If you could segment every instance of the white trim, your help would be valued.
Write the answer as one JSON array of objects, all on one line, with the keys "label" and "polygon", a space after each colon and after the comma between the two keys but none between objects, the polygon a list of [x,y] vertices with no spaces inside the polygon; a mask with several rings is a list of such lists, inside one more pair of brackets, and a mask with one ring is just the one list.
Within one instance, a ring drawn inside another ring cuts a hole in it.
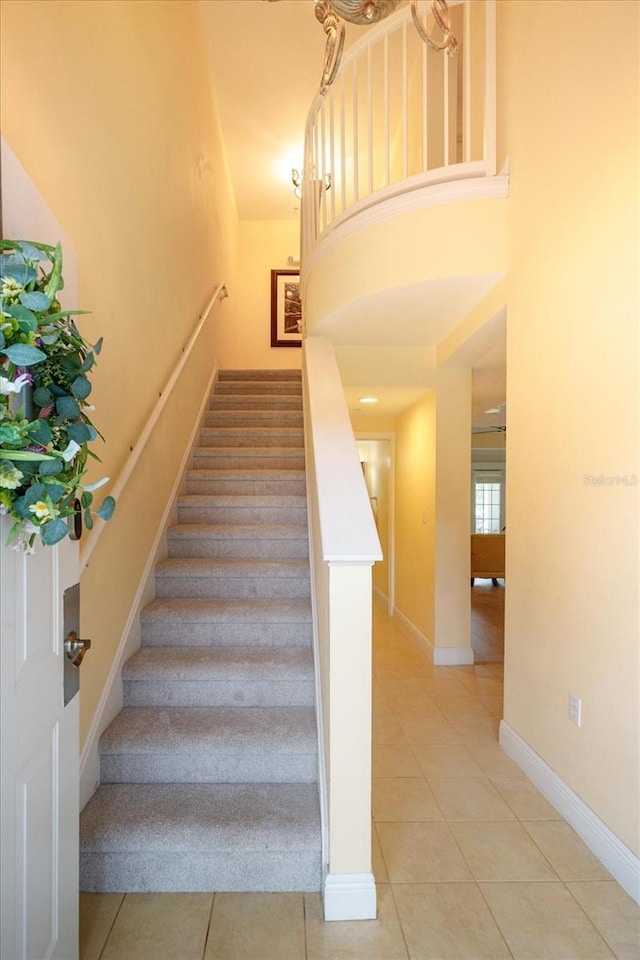
[{"label": "white trim", "polygon": [[433,665],[447,665],[454,666],[474,664],[474,652],[471,646],[467,647],[440,647],[436,646],[433,650]]},{"label": "white trim", "polygon": [[589,848],[630,896],[640,905],[640,860],[551,768],[506,721],[502,720],[500,724],[499,742],[506,752],[521,768],[528,777],[578,834]]},{"label": "white trim", "polygon": [[387,608],[389,604],[389,598],[377,586],[373,585],[373,591],[374,597],[378,599]]},{"label": "white trim", "polygon": [[416,628],[412,622],[402,613],[395,607],[392,615],[399,621],[402,628],[422,649],[428,656],[433,657],[434,648],[430,640]]},{"label": "white trim", "polygon": [[328,785],[325,758],[324,727],[324,718],[322,692],[322,675],[320,658],[316,586],[315,552],[313,541],[314,526],[311,507],[313,493],[310,484],[309,464],[313,461],[309,438],[310,434],[307,389],[305,376],[306,372],[303,367],[303,414],[305,453],[305,482],[307,506],[307,520],[310,573],[310,594],[312,613],[312,636],[314,663],[316,721],[318,748],[318,782],[321,828],[321,851],[323,871],[328,863],[329,840],[328,833]]},{"label": "white trim", "polygon": [[350,874],[329,874],[325,876],[323,887],[324,913],[324,921],[361,920],[376,919],[377,913],[377,906],[375,881],[372,873]]},{"label": "white trim", "polygon": [[123,695],[121,674],[124,663],[140,648],[140,611],[155,595],[155,565],[166,553],[165,543],[166,529],[174,519],[176,497],[184,480],[184,473],[201,425],[217,372],[216,363],[204,394],[200,409],[189,438],[169,497],[127,618],[118,647],[80,755],[79,785],[80,793],[80,810],[84,807],[99,785],[99,762],[98,745],[100,736],[123,707]]},{"label": "white trim", "polygon": [[349,208],[350,217],[342,222],[335,220],[324,232],[307,256],[304,266],[304,284],[318,263],[346,239],[371,227],[402,215],[426,208],[470,200],[503,199],[509,195],[509,177],[465,176],[461,173],[462,178],[445,182],[427,183],[422,180],[412,187],[409,181],[401,181],[404,192],[387,197],[372,195],[369,206],[360,212],[350,213],[354,208]]}]

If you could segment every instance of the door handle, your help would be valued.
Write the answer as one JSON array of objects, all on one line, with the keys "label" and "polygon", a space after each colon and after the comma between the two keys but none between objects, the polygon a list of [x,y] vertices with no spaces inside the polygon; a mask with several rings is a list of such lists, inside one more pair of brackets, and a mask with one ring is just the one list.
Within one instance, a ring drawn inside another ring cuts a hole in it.
[{"label": "door handle", "polygon": [[91,639],[80,639],[74,631],[70,631],[64,642],[64,650],[66,655],[75,667],[79,667],[86,653],[91,647]]}]

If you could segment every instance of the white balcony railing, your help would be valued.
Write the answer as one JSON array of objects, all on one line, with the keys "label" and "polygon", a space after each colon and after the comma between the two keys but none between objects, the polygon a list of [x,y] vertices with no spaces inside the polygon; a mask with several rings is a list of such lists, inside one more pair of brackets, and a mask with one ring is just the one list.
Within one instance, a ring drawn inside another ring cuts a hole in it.
[{"label": "white balcony railing", "polygon": [[495,0],[448,0],[459,49],[453,58],[427,47],[415,30],[408,5],[366,31],[345,55],[333,85],[313,102],[306,126],[302,205],[302,265],[319,239],[368,207],[433,183],[496,175],[495,87]]}]

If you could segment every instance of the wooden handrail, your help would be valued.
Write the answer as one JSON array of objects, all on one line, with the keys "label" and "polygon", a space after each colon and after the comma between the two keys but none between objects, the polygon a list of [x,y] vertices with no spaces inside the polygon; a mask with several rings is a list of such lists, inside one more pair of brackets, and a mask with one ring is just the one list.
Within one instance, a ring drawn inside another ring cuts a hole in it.
[{"label": "wooden handrail", "polygon": [[[117,501],[125,488],[145,448],[190,355],[204,325],[216,301],[227,298],[228,294],[224,281],[216,285],[204,310],[200,316],[187,343],[182,349],[181,355],[167,382],[162,390],[149,418],[136,442],[132,447],[126,463],[110,491],[110,495]],[[80,564],[82,569],[86,567],[101,535],[104,525],[100,524],[92,528],[80,546]]]}]

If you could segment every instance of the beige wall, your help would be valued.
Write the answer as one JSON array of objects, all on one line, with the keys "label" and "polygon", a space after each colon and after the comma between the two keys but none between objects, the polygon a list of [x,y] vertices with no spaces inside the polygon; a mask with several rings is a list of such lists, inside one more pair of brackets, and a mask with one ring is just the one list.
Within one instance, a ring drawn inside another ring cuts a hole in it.
[{"label": "beige wall", "polygon": [[395,505],[395,607],[424,636],[433,643],[435,624],[435,495],[436,391],[430,391],[396,420]]},{"label": "beige wall", "polygon": [[[638,475],[638,28],[639,4],[627,2],[524,2],[509,0],[498,7],[499,48],[498,79],[501,154],[510,156],[508,345],[507,542],[508,585],[506,599],[505,720],[627,845],[639,854],[639,835],[638,488],[630,478]],[[569,693],[582,697],[582,727],[574,726],[567,717]],[[629,478],[612,485],[592,485],[589,476]],[[603,29],[617,40],[603,43]],[[531,451],[544,451],[544,458],[532,458]]]},{"label": "beige wall", "polygon": [[436,519],[435,552],[435,624],[434,641],[437,648],[467,648],[469,662],[474,662],[470,648],[469,535],[469,485],[471,454],[469,439],[471,427],[471,370],[462,369],[440,369],[437,374],[436,449]]},{"label": "beige wall", "polygon": [[247,368],[301,368],[301,352],[299,348],[270,348],[270,306],[271,270],[297,269],[287,262],[289,256],[299,258],[299,224],[298,220],[282,221],[243,221],[239,224],[239,273],[237,288],[239,308],[237,333],[233,352],[222,365],[226,367],[241,366]]},{"label": "beige wall", "polygon": [[[78,252],[80,306],[93,312],[80,323],[89,340],[104,334],[105,346],[94,379],[95,422],[108,441],[99,451],[104,463],[91,473],[117,478],[216,281],[225,279],[234,291],[237,221],[195,3],[58,2],[4,2],[2,6],[2,132]],[[95,641],[83,671],[81,719],[83,738],[99,698],[203,392],[218,352],[226,352],[224,329],[219,324],[190,368],[188,378],[172,398],[154,447],[149,448],[82,577],[82,633]],[[225,315],[234,314],[230,299]]]}]

